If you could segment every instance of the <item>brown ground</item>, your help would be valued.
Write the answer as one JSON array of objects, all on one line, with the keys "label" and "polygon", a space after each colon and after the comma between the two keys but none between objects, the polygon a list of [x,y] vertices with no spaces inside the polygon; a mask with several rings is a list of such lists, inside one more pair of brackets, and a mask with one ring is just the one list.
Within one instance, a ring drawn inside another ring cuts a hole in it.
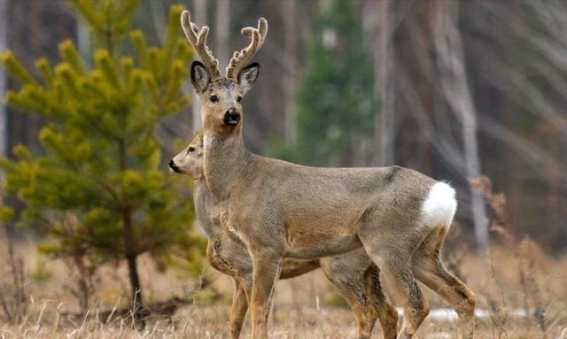
[{"label": "brown ground", "polygon": [[[87,317],[78,317],[78,300],[72,293],[74,279],[63,263],[37,254],[32,245],[19,247],[19,253],[25,253],[26,281],[25,288],[28,294],[29,305],[20,322],[7,322],[4,313],[0,307],[0,338],[185,338],[206,339],[229,338],[228,319],[232,286],[230,279],[208,268],[203,276],[213,283],[208,287],[200,290],[198,279],[181,278],[178,272],[158,273],[148,259],[141,258],[141,268],[146,300],[151,304],[161,303],[178,297],[189,304],[178,303],[176,312],[170,316],[156,316],[149,319],[145,329],[140,331],[131,328],[129,318],[115,318],[105,325],[96,314],[125,307],[128,291],[123,267],[107,267],[96,275],[95,282],[97,293],[93,296],[91,308]],[[468,252],[447,251],[447,265],[463,276],[478,298],[477,338],[567,338],[567,258],[553,259],[545,255],[530,242],[492,248],[489,258],[481,258]],[[271,330],[272,338],[285,339],[319,338],[323,339],[356,338],[356,327],[352,312],[343,306],[340,297],[319,271],[296,279],[280,282],[277,289]],[[458,338],[458,328],[455,322],[430,315],[417,333],[419,338]],[[10,268],[3,260],[0,269],[1,292],[8,298],[12,296]],[[428,290],[426,294],[433,308],[445,308],[445,304]],[[372,337],[380,339],[380,329],[378,325]],[[242,337],[247,338],[250,332],[247,324]]]}]

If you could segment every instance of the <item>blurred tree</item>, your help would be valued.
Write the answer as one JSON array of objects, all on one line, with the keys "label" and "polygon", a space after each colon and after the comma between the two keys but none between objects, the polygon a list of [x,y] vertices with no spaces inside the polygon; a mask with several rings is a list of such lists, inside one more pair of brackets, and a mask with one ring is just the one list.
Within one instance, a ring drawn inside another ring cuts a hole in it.
[{"label": "blurred tree", "polygon": [[[6,155],[7,145],[8,140],[6,127],[7,123],[7,113],[5,109],[4,105],[0,105],[0,156]],[[0,22],[0,50],[4,50],[7,49],[7,28],[8,26],[5,19]],[[0,68],[0,97],[3,97],[7,86],[3,68]],[[4,18],[7,17],[7,9],[8,7],[6,2],[0,2],[0,17]]]},{"label": "blurred tree", "polygon": [[[281,9],[283,20],[283,26],[286,33],[284,36],[284,48],[286,52],[283,57],[283,62],[289,69],[299,71],[298,48],[299,43],[298,34],[300,28],[298,24],[298,5],[296,0],[281,1]],[[293,71],[288,71],[283,73],[282,86],[282,94],[285,98],[283,108],[284,113],[283,126],[283,133],[286,144],[291,144],[295,143],[296,139],[295,113],[296,109],[295,104],[295,92],[299,81]]]},{"label": "blurred tree", "polygon": [[[189,102],[180,90],[187,75],[186,65],[191,59],[191,50],[180,35],[179,18],[182,8],[177,5],[171,8],[167,32],[162,47],[148,47],[140,30],[129,33],[135,51],[131,57],[120,54],[124,38],[130,30],[130,21],[139,1],[108,1],[72,0],[70,4],[90,28],[94,51],[92,67],[87,66],[91,62],[81,59],[72,41],[65,41],[58,46],[62,62],[53,67],[43,58],[34,64],[42,79],[35,79],[11,52],[6,52],[1,59],[9,76],[22,85],[18,92],[8,92],[6,99],[8,105],[21,111],[45,117],[47,123],[39,135],[45,154],[35,155],[22,145],[13,149],[17,159],[0,158],[0,167],[6,174],[4,181],[6,192],[15,195],[27,205],[20,218],[21,224],[42,228],[59,241],[55,245],[45,249],[53,254],[64,256],[84,255],[97,264],[124,259],[128,268],[133,310],[138,321],[145,310],[136,258],[148,252],[163,269],[175,249],[196,248],[200,241],[189,232],[193,216],[192,205],[180,198],[180,189],[173,182],[179,182],[163,173],[160,145],[155,133],[161,118],[178,113]],[[8,219],[11,214],[5,209],[0,215]]]},{"label": "blurred tree", "polygon": [[[2,1],[5,11],[0,29],[6,38],[6,44],[0,47],[0,51],[11,50],[26,67],[32,67],[35,60],[41,57],[45,58],[49,61],[56,60],[57,48],[53,48],[57,43],[66,39],[75,39],[77,31],[77,26],[73,13],[66,8],[65,0],[54,0],[50,1],[36,0],[28,0],[26,1]],[[9,150],[19,144],[24,144],[34,151],[41,148],[37,139],[38,132],[44,124],[44,120],[40,116],[19,114],[10,108],[4,106],[5,115],[3,136],[6,142],[3,155],[11,156]],[[15,88],[15,82],[6,79],[6,90]],[[5,92],[0,94],[3,99]]]},{"label": "blurred tree", "polygon": [[373,89],[373,65],[371,56],[365,48],[363,38],[363,32],[356,10],[356,4],[347,0],[330,0],[321,2],[318,17],[316,21],[316,33],[307,46],[307,58],[303,81],[297,98],[296,131],[296,145],[284,146],[282,141],[276,141],[272,149],[272,154],[277,157],[287,158],[304,164],[317,165],[367,165],[372,157],[361,141],[370,139],[373,127],[373,116],[377,102]]},{"label": "blurred tree", "polygon": [[[457,1],[438,4],[436,10],[436,21],[434,25],[435,38],[433,43],[436,51],[439,82],[445,94],[445,99],[449,107],[458,117],[462,125],[463,154],[465,162],[465,176],[471,180],[476,180],[482,176],[480,158],[478,149],[477,126],[477,114],[467,76],[461,32],[458,26],[459,8],[460,3]],[[481,189],[471,184],[470,188],[472,216],[476,240],[480,254],[485,254],[488,246],[488,225],[484,198]]]},{"label": "blurred tree", "polygon": [[518,235],[529,235],[543,244],[548,251],[565,252],[567,239],[567,210],[564,206],[567,202],[567,178],[564,174],[567,168],[567,118],[565,114],[567,102],[564,92],[567,87],[567,63],[563,56],[567,46],[567,36],[563,33],[567,27],[567,2],[559,0],[543,1],[521,1],[503,2],[461,1],[461,22],[464,48],[468,60],[469,76],[477,107],[480,149],[483,159],[484,173],[492,178],[498,190],[505,192],[509,216],[509,230]]}]

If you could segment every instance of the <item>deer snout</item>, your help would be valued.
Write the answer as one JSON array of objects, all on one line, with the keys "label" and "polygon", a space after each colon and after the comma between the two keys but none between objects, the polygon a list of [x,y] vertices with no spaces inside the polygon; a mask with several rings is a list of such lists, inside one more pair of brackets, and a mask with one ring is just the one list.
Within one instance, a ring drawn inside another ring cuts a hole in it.
[{"label": "deer snout", "polygon": [[173,159],[169,161],[168,165],[171,171],[175,172],[176,173],[180,173],[180,169],[175,163]]},{"label": "deer snout", "polygon": [[231,108],[225,113],[223,121],[226,126],[236,126],[239,122],[241,118],[241,115],[239,111],[235,108]]}]

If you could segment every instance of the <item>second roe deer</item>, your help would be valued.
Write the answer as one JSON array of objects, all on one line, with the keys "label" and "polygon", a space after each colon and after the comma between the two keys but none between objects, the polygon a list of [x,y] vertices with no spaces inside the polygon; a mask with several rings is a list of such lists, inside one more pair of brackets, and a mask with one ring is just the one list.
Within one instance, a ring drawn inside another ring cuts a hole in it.
[{"label": "second roe deer", "polygon": [[463,283],[446,269],[441,260],[441,250],[455,213],[457,205],[454,189],[447,184],[410,169],[395,166],[376,168],[319,168],[303,166],[254,154],[245,148],[242,136],[243,116],[241,99],[257,80],[260,68],[258,63],[247,64],[263,43],[267,32],[267,22],[260,18],[258,28],[247,27],[241,31],[253,40],[249,46],[233,56],[227,69],[227,76],[223,77],[217,67],[218,63],[206,46],[208,27],[199,28],[191,22],[189,12],[185,10],[180,18],[184,32],[205,63],[194,61],[191,67],[191,80],[202,104],[201,110],[204,133],[204,173],[207,184],[213,194],[224,207],[223,224],[244,243],[253,260],[253,282],[250,306],[253,339],[268,339],[268,323],[275,284],[280,275],[284,258],[311,259],[340,254],[362,247],[375,264],[380,268],[383,277],[388,280],[404,310],[404,317],[398,338],[408,339],[413,336],[429,311],[429,306],[416,282],[416,278],[437,293],[455,309],[460,318],[462,338],[469,339],[473,337],[475,296]]},{"label": "second roe deer", "polygon": [[[203,172],[203,149],[202,134],[198,134],[187,147],[170,161],[169,166],[174,172],[191,176],[194,180],[193,198],[198,219],[208,238],[207,257],[214,268],[232,277],[235,285],[230,320],[232,339],[238,339],[248,308],[248,302],[253,281],[252,259],[243,244],[232,238],[222,226],[219,219],[221,207],[207,186]],[[382,292],[379,279],[379,271],[366,254],[362,248],[345,254],[313,260],[284,259],[280,279],[296,277],[319,268],[323,270],[326,276],[339,290],[355,313],[358,325],[358,339],[370,338],[376,319],[380,320],[385,339],[396,339],[398,317],[397,311]]]}]

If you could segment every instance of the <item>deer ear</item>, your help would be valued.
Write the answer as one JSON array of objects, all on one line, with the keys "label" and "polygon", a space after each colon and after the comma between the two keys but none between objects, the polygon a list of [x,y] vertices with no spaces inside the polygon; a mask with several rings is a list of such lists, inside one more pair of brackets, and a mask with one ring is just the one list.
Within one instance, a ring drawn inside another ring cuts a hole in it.
[{"label": "deer ear", "polygon": [[193,61],[191,68],[191,80],[193,85],[198,92],[204,92],[208,88],[210,81],[211,77],[209,71],[205,65],[198,61]]},{"label": "deer ear", "polygon": [[238,83],[240,86],[243,94],[247,92],[255,83],[259,75],[260,66],[259,63],[252,63],[241,70],[238,75]]}]

